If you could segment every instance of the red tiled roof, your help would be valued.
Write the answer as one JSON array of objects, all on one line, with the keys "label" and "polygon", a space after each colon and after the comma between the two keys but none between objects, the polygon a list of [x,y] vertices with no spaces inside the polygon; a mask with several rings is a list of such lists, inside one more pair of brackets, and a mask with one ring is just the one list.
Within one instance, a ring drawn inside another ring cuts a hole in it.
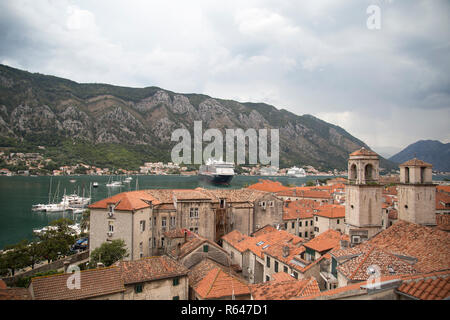
[{"label": "red tiled roof", "polygon": [[351,153],[350,156],[378,156],[378,154],[370,150],[366,149],[363,146],[362,148]]},{"label": "red tiled roof", "polygon": [[267,225],[257,230],[250,235],[254,237],[255,237],[260,235],[273,232],[278,230],[276,228],[270,225]]},{"label": "red tiled roof", "polygon": [[285,272],[280,272],[272,274],[271,279],[272,277],[272,281],[280,281],[278,282],[285,281],[296,280],[296,279],[292,277],[292,276]]},{"label": "red tiled roof", "polygon": [[60,274],[33,278],[31,283],[33,290],[34,298],[37,300],[76,300],[97,297],[125,291],[124,284],[121,278],[121,273],[119,267],[108,267],[99,269],[85,270],[80,272],[80,289],[69,289],[67,285],[68,278],[73,274]]},{"label": "red tiled roof", "polygon": [[290,189],[288,188],[290,187],[284,186],[279,182],[278,181],[264,180],[260,179],[259,182],[249,186],[248,189],[252,189],[269,192],[273,192],[272,193],[281,191]]},{"label": "red tiled roof", "polygon": [[206,299],[216,299],[230,297],[234,294],[234,296],[246,295],[250,295],[250,290],[249,285],[242,280],[226,272],[220,267],[215,267],[209,271],[203,279],[197,283],[197,284],[193,289],[201,298]]},{"label": "red tiled roof", "polygon": [[313,215],[316,215],[328,218],[344,218],[345,216],[345,206],[341,205],[331,204],[325,204],[327,205],[323,205],[316,209],[319,210]]},{"label": "red tiled roof", "polygon": [[28,289],[24,288],[0,288],[0,301],[5,300],[30,300],[32,299]]},{"label": "red tiled roof", "polygon": [[397,187],[398,186],[387,186],[389,187],[385,187],[382,192],[384,194],[392,195],[396,195],[398,194]]},{"label": "red tiled roof", "polygon": [[388,214],[388,218],[392,220],[397,220],[398,218],[398,211],[395,209],[390,209]]},{"label": "red tiled roof", "polygon": [[448,194],[450,194],[450,185],[440,185],[436,186],[437,191],[440,192],[444,192]]},{"label": "red tiled roof", "polygon": [[186,242],[182,244],[179,248],[174,247],[170,252],[170,255],[174,257],[181,258],[185,257],[186,256],[204,244],[207,243],[212,246],[213,246],[218,249],[225,252],[224,249],[214,242],[207,239],[198,235],[198,234],[191,232],[188,231],[188,237]]},{"label": "red tiled roof", "polygon": [[367,280],[373,275],[368,272],[370,266],[377,269],[373,269],[377,276],[383,276],[397,274],[397,275],[410,274],[416,274],[417,272],[413,266],[409,263],[404,261],[397,257],[374,246],[366,245],[368,246],[363,246],[364,250],[364,253],[346,261],[339,265],[337,268],[347,279],[354,281],[360,281]]},{"label": "red tiled roof", "polygon": [[331,229],[329,229],[316,237],[305,243],[304,246],[312,249],[318,252],[322,252],[328,250],[338,247],[340,244],[340,240],[349,240],[349,236],[341,233],[341,232]]},{"label": "red tiled roof", "polygon": [[150,206],[150,202],[154,204],[159,204],[160,202],[155,198],[145,191],[132,191],[130,192],[126,192],[120,193],[111,197],[104,199],[94,203],[89,206],[90,209],[107,209],[110,204],[115,204],[115,210],[128,211],[137,210],[149,207]]},{"label": "red tiled roof", "polygon": [[117,263],[118,266],[121,270],[121,275],[125,284],[138,283],[187,275],[188,271],[185,267],[177,262],[173,259],[167,256],[153,256],[155,257],[144,258],[139,260],[127,261],[121,261]]},{"label": "red tiled roof", "polygon": [[314,188],[313,187],[309,188],[305,188],[295,187],[297,188],[292,188],[288,190],[282,191],[276,193],[277,196],[291,197],[304,198],[325,199],[331,199],[332,197],[330,193],[330,191],[326,191],[314,190]]},{"label": "red tiled roof", "polygon": [[246,241],[249,237],[248,236],[243,234],[239,231],[235,229],[222,237],[222,240],[225,241],[232,246],[241,253],[248,249],[248,246],[246,245]]},{"label": "red tiled roof", "polygon": [[435,196],[436,202],[436,210],[450,210],[450,195],[449,195],[444,192],[436,192],[436,198]]},{"label": "red tiled roof", "polygon": [[177,228],[178,229],[174,229],[164,232],[163,234],[165,237],[173,239],[174,238],[184,238],[186,232],[186,236],[187,238],[189,233],[190,234],[189,230],[185,229],[181,229]]},{"label": "red tiled roof", "polygon": [[314,210],[320,206],[320,203],[316,201],[308,199],[300,199],[302,200],[290,201],[286,201],[283,207],[283,220],[303,219],[312,218],[313,216]]},{"label": "red tiled roof", "polygon": [[399,292],[418,299],[423,300],[441,300],[446,298],[450,296],[450,272],[447,271],[445,274],[440,274],[422,275],[413,279],[408,280],[403,282],[401,286],[396,290]]},{"label": "red tiled roof", "polygon": [[222,265],[209,258],[204,258],[198,263],[189,269],[188,275],[189,279],[189,284],[192,288],[196,287],[199,282],[212,270],[216,268],[222,268],[226,272],[233,274],[235,276],[237,276],[236,272],[231,268]]},{"label": "red tiled roof", "polygon": [[301,244],[305,240],[283,230],[278,230],[272,227],[265,233],[259,233],[251,237],[246,236],[239,232],[240,231],[235,230],[226,235],[221,238],[226,241],[236,249],[241,252],[249,250],[259,257],[263,259],[263,254],[269,250],[277,244],[282,243],[289,243],[297,246]]},{"label": "red tiled roof", "polygon": [[6,289],[7,287],[6,283],[4,281],[0,279],[0,289]]},{"label": "red tiled roof", "polygon": [[255,300],[287,300],[294,297],[303,297],[312,295],[320,292],[319,285],[314,277],[307,279],[296,280],[292,278],[285,281],[271,281],[263,283],[252,285],[251,289],[252,291],[252,298]]},{"label": "red tiled roof", "polygon": [[444,231],[450,231],[450,215],[446,214],[436,214],[436,218],[437,228]]},{"label": "red tiled roof", "polygon": [[374,245],[391,253],[413,257],[418,260],[414,267],[420,272],[431,272],[450,269],[450,234],[446,232],[437,229],[399,220],[398,222],[386,229],[367,241],[367,243]]},{"label": "red tiled roof", "polygon": [[432,164],[430,164],[416,158],[413,158],[399,165],[400,166],[419,166],[424,167],[422,166],[428,167],[432,167]]}]

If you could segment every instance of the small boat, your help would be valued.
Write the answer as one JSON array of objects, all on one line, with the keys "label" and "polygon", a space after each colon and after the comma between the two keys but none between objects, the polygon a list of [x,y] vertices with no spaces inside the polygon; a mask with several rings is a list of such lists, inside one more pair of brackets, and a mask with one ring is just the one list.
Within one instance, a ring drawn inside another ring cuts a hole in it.
[{"label": "small boat", "polygon": [[75,183],[77,181],[74,179],[68,180],[72,183]]},{"label": "small boat", "polygon": [[65,207],[76,208],[83,208],[87,206],[90,202],[91,198],[78,196],[77,194],[73,194],[71,195],[64,195],[62,199],[61,204],[65,206]]},{"label": "small boat", "polygon": [[124,179],[124,183],[131,183],[132,179],[132,177],[128,177]]},{"label": "small boat", "polygon": [[98,182],[93,182],[92,187],[97,188],[99,186]]},{"label": "small boat", "polygon": [[105,185],[108,187],[121,187],[122,185],[123,184],[119,181],[114,181]]}]

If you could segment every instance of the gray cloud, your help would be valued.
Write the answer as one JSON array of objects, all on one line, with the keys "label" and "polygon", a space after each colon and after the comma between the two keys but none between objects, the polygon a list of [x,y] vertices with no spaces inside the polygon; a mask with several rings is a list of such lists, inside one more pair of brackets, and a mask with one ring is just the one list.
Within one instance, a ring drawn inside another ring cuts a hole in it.
[{"label": "gray cloud", "polygon": [[[96,1],[5,0],[0,3],[0,62],[31,71],[61,76],[80,82],[100,82],[139,87],[154,85],[178,92],[194,92],[241,101],[266,102],[298,114],[309,113],[341,126],[373,147],[403,147],[420,139],[438,139],[444,142],[450,142],[448,123],[450,112],[450,36],[449,19],[450,5],[448,1],[396,1],[392,0],[352,1],[186,1]],[[381,7],[381,30],[368,30],[366,26],[366,9],[371,3]]]}]

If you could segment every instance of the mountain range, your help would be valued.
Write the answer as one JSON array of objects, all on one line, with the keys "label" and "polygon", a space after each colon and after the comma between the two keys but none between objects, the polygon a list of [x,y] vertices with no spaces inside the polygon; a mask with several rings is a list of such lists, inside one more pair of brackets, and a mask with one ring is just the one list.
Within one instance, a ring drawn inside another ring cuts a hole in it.
[{"label": "mountain range", "polygon": [[389,158],[392,162],[401,163],[413,158],[417,158],[433,165],[433,170],[445,172],[450,172],[450,143],[445,144],[439,141],[433,140],[420,140],[408,146],[400,152]]},{"label": "mountain range", "polygon": [[[66,79],[19,70],[5,65],[0,65],[0,146],[33,150],[38,146],[45,146],[47,154],[61,163],[81,161],[100,166],[126,166],[136,168],[144,161],[170,161],[170,151],[176,143],[170,141],[172,132],[179,128],[187,128],[192,134],[194,121],[201,120],[204,128],[219,128],[223,133],[226,128],[259,129],[279,128],[280,133],[280,167],[311,165],[319,169],[347,169],[348,154],[362,147],[370,149],[364,142],[352,136],[341,127],[328,123],[308,114],[300,116],[264,103],[243,103],[231,100],[218,99],[202,94],[181,94],[156,87],[134,88],[100,84],[82,84]],[[394,164],[382,158],[381,166],[392,169]]]}]

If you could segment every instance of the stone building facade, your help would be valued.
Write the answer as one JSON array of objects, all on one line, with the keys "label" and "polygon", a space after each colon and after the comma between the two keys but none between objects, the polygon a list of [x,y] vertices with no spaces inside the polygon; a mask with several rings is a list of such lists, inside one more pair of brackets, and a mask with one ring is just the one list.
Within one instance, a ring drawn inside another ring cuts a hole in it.
[{"label": "stone building facade", "polygon": [[236,229],[243,233],[248,235],[267,224],[276,226],[282,224],[282,211],[283,201],[270,193],[256,190],[246,189],[231,190],[229,189],[209,190],[199,188],[195,189],[159,189],[125,192],[97,202],[89,206],[91,211],[90,218],[90,250],[97,248],[104,242],[116,239],[124,239],[129,252],[129,259],[135,260],[144,257],[162,254],[167,243],[164,233],[171,230],[184,229],[197,234],[211,241],[220,242],[221,237],[231,231]]}]

